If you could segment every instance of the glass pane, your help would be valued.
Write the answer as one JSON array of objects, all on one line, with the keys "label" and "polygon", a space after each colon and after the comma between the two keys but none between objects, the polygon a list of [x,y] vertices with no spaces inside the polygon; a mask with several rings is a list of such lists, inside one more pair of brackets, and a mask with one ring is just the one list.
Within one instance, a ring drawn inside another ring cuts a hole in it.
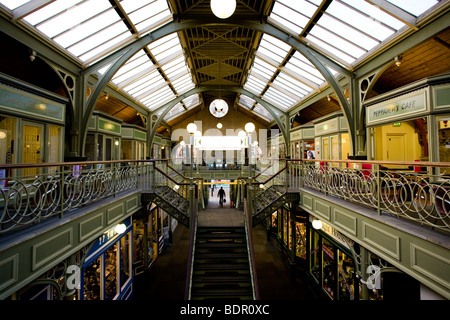
[{"label": "glass pane", "polygon": [[438,0],[387,0],[390,2],[408,12],[416,16],[418,16],[439,2]]},{"label": "glass pane", "polygon": [[101,282],[100,278],[101,276],[101,257],[99,257],[88,266],[85,268],[83,273],[84,277],[84,285],[83,289],[84,291],[84,295],[83,300],[100,300],[101,298],[100,290]]},{"label": "glass pane", "polygon": [[129,250],[130,242],[130,233],[127,233],[126,235],[121,238],[120,242],[121,246],[120,263],[120,287],[122,288],[125,283],[129,280],[131,276],[130,267],[130,254]]},{"label": "glass pane", "polygon": [[310,240],[310,272],[317,282],[318,281],[320,280],[321,268],[321,245],[319,241],[320,239],[319,234],[317,233],[312,229],[310,229],[311,234],[310,235],[311,239]]},{"label": "glass pane", "polygon": [[335,247],[329,242],[325,239],[323,239],[322,246],[323,271],[322,278],[322,286],[326,293],[333,299],[335,299],[336,281],[335,251]]},{"label": "glass pane", "polygon": [[104,300],[112,300],[117,294],[117,242],[107,250],[104,255],[104,266],[105,264],[104,271],[105,273],[104,278],[105,283],[104,292],[105,295]]},{"label": "glass pane", "polygon": [[353,259],[349,256],[342,252],[343,251],[338,250],[338,300],[355,300],[355,265]]}]

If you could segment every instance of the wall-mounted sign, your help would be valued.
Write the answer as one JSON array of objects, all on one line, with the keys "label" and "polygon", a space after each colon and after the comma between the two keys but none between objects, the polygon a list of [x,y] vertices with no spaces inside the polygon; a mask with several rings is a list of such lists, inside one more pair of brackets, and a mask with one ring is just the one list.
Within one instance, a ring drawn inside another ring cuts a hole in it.
[{"label": "wall-mounted sign", "polygon": [[379,124],[407,118],[412,115],[417,115],[428,110],[427,101],[427,91],[423,90],[414,92],[392,99],[385,101],[366,108],[367,121],[367,125]]},{"label": "wall-mounted sign", "polygon": [[65,119],[65,106],[54,101],[23,91],[7,86],[0,84],[0,108],[5,109],[16,114],[20,114],[23,113],[38,119],[45,119],[58,122],[59,123],[64,123]]}]

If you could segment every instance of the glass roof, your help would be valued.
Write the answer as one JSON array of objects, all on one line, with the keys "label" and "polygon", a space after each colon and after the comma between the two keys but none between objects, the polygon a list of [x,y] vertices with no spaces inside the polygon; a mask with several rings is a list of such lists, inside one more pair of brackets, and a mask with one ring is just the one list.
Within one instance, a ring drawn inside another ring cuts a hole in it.
[{"label": "glass roof", "polygon": [[[78,59],[85,65],[90,65],[128,43],[172,20],[172,14],[166,0],[117,0],[113,6],[110,0],[58,0],[52,1],[34,0],[0,0],[0,4],[14,13],[20,11],[20,19],[43,34]],[[345,67],[350,67],[362,57],[382,44],[387,39],[406,26],[406,21],[413,20],[438,3],[438,0],[390,0],[386,2],[392,9],[389,13],[366,1],[358,0],[334,0],[330,2],[319,0],[276,0],[268,20],[306,40],[310,46],[324,53]],[[125,92],[152,111],[194,87],[191,73],[188,67],[178,35],[174,33],[154,42],[134,55],[112,78],[112,85]],[[289,45],[265,33],[261,39],[244,88],[275,106],[279,110],[287,111],[307,96],[320,90],[326,83],[325,79],[313,64]],[[274,119],[260,104],[241,94],[238,101],[240,105],[268,121]],[[169,120],[198,105],[201,100],[197,94],[182,101],[166,115],[165,120]],[[105,72],[106,67],[98,72]]]}]

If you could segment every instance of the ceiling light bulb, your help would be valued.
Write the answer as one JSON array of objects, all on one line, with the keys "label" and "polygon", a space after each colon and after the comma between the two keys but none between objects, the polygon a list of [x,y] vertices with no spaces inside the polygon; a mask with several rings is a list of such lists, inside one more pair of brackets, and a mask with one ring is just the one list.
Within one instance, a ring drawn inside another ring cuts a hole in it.
[{"label": "ceiling light bulb", "polygon": [[218,123],[217,126],[218,129],[221,129],[222,128],[222,124],[220,123]]},{"label": "ceiling light bulb", "polygon": [[255,129],[255,125],[252,123],[250,122],[246,124],[245,127],[245,131],[248,133],[252,133]]},{"label": "ceiling light bulb", "polygon": [[312,221],[312,224],[313,228],[318,230],[322,228],[322,222],[319,220],[316,219]]},{"label": "ceiling light bulb", "polygon": [[225,19],[231,16],[234,12],[236,8],[236,0],[211,0],[211,9],[213,12],[218,18]]},{"label": "ceiling light bulb", "polygon": [[115,228],[115,232],[118,234],[121,234],[125,232],[126,228],[126,225],[122,223],[118,224]]},{"label": "ceiling light bulb", "polygon": [[187,127],[187,131],[192,134],[196,131],[197,131],[197,126],[193,123],[189,123]]}]

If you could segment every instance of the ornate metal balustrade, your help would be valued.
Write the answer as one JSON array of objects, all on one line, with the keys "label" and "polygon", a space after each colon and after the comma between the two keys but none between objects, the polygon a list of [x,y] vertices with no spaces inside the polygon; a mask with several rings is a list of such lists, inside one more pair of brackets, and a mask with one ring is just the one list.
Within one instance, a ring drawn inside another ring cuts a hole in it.
[{"label": "ornate metal balustrade", "polygon": [[[73,210],[107,197],[113,196],[119,192],[146,186],[151,183],[151,175],[152,169],[149,161],[105,161],[103,162],[64,163],[54,163],[27,165],[6,165],[0,166],[0,170],[5,171],[5,177],[0,180],[0,234],[39,222],[54,216],[62,216]],[[29,174],[31,170],[34,174],[22,175],[25,171]]]},{"label": "ornate metal balustrade", "polygon": [[[421,224],[444,230],[450,230],[450,176],[444,173],[450,168],[450,163],[408,162],[354,161],[337,160],[324,162],[323,160],[293,160],[289,162],[289,188],[295,188],[306,187],[372,208],[376,209],[379,214],[386,214],[415,221]],[[404,169],[386,169],[386,167],[398,166],[402,165]]]}]

